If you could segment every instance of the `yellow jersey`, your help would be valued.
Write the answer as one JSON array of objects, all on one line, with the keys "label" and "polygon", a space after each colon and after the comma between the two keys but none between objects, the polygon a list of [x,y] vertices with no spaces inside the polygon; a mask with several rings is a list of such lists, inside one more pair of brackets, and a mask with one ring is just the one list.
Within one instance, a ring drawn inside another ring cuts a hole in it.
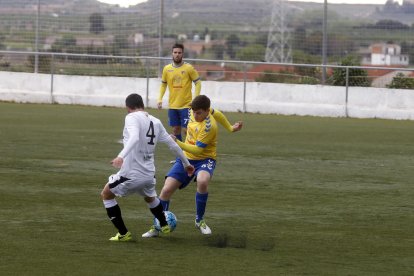
[{"label": "yellow jersey", "polygon": [[189,152],[185,151],[184,152],[187,158],[193,160],[200,160],[209,158],[216,159],[218,128],[217,123],[215,119],[211,113],[215,113],[213,108],[210,113],[202,122],[195,121],[192,109],[190,112],[190,118],[189,122],[187,126],[187,134],[185,144],[193,145],[198,147],[203,148],[202,153],[196,155]]},{"label": "yellow jersey", "polygon": [[192,82],[194,82],[196,86],[195,94],[196,96],[200,94],[201,84],[200,78],[198,73],[191,64],[183,62],[180,66],[176,66],[172,63],[167,65],[163,68],[162,79],[162,83],[158,100],[158,102],[162,102],[162,99],[165,93],[166,87],[167,85],[169,89],[169,109],[176,109],[189,108],[192,100]]}]

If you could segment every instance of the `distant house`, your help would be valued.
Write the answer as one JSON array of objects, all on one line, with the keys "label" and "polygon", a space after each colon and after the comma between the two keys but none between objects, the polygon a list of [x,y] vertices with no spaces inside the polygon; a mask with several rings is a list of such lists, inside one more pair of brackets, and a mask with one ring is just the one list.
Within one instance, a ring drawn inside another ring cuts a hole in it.
[{"label": "distant house", "polygon": [[187,40],[187,35],[185,34],[178,34],[177,38],[179,42],[180,41],[184,41]]},{"label": "distant house", "polygon": [[203,53],[204,50],[209,49],[215,45],[225,45],[225,40],[211,40],[211,39],[210,35],[206,35],[205,39],[203,40],[198,40],[196,41],[192,40],[184,41],[183,43],[185,47],[185,51],[188,55],[188,57],[193,58],[197,57],[198,56]]},{"label": "distant house", "polygon": [[401,46],[396,44],[380,43],[370,45],[369,56],[364,56],[362,63],[363,65],[378,66],[390,66],[405,67],[409,65],[409,59],[408,55],[401,54]]},{"label": "distant house", "polygon": [[187,41],[185,42],[184,43],[185,51],[189,56],[190,57],[195,57],[201,54],[205,48],[206,45],[205,45],[204,41]]},{"label": "distant house", "polygon": [[144,34],[142,33],[135,33],[133,36],[133,41],[134,45],[142,44],[144,41]]}]

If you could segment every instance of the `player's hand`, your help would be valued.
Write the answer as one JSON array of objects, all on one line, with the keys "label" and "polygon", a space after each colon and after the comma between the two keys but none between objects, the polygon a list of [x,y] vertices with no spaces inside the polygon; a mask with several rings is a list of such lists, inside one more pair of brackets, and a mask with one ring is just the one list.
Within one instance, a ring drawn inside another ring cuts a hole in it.
[{"label": "player's hand", "polygon": [[190,166],[185,167],[186,173],[187,171],[188,176],[192,176],[194,174],[195,170],[194,166],[192,165],[188,165]]},{"label": "player's hand", "polygon": [[170,136],[176,143],[177,138],[174,134],[170,134]]},{"label": "player's hand", "polygon": [[234,132],[238,131],[242,129],[243,123],[242,121],[240,121],[236,122],[232,127],[233,129],[233,133]]},{"label": "player's hand", "polygon": [[160,102],[158,103],[157,104],[158,109],[162,109],[162,102]]},{"label": "player's hand", "polygon": [[112,166],[116,168],[121,168],[121,167],[123,163],[123,158],[119,157],[117,157],[111,161]]}]

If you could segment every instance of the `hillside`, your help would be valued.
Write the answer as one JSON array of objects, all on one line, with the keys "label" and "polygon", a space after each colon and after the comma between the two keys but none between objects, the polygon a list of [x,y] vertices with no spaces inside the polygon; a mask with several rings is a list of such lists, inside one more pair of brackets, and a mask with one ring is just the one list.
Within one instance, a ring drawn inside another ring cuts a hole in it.
[{"label": "hillside", "polygon": [[[193,0],[189,1],[185,0],[169,0],[164,2],[164,9],[166,20],[172,20],[173,23],[182,22],[191,22],[195,24],[211,24],[235,26],[242,26],[248,29],[256,29],[265,22],[269,22],[271,14],[273,0],[240,0],[236,1],[232,0]],[[137,16],[149,14],[154,14],[154,10],[159,8],[159,0],[152,0],[132,6],[128,8],[123,8],[99,2],[95,0],[42,0],[41,3],[42,10],[52,10],[56,12],[74,13],[89,10],[105,13],[135,13]],[[383,19],[397,19],[402,22],[410,25],[414,22],[414,18],[413,14],[408,14],[398,13],[388,14],[380,13],[385,5],[359,4],[328,4],[328,11],[337,14],[340,18],[353,20],[376,21]],[[323,3],[285,1],[286,8],[291,18],[306,12],[313,11],[323,11]],[[32,11],[37,1],[23,0],[2,0],[0,4],[0,12],[6,10],[21,10]]]}]

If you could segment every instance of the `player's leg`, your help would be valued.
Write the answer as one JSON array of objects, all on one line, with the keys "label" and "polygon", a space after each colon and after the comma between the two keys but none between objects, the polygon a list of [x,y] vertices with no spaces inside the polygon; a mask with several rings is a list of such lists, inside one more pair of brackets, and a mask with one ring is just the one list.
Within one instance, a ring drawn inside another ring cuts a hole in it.
[{"label": "player's leg", "polygon": [[176,179],[172,177],[166,177],[164,185],[160,193],[159,198],[164,210],[167,211],[169,210],[170,200],[174,192],[181,186],[181,182],[180,182]]},{"label": "player's leg", "polygon": [[[178,109],[169,109],[168,112],[168,118],[169,126],[171,126],[173,135],[179,140],[182,141],[180,117],[180,113]],[[170,164],[174,164],[176,161],[177,160],[172,160],[171,159]]]},{"label": "player's leg", "polygon": [[209,159],[203,161],[204,166],[201,166],[197,174],[197,191],[195,196],[196,210],[195,226],[199,229],[202,234],[207,234],[207,235],[212,233],[210,227],[205,223],[204,216],[205,212],[208,198],[208,186],[214,171],[215,167],[215,160]]},{"label": "player's leg", "polygon": [[[192,178],[188,176],[180,159],[173,166],[167,174],[164,185],[161,191],[159,197],[160,203],[163,207],[163,210],[166,211],[169,209],[170,198],[177,189],[183,188],[188,185]],[[146,238],[153,237],[158,236],[160,228],[159,230],[153,224],[149,230],[141,236]]]},{"label": "player's leg", "polygon": [[159,222],[160,226],[160,229],[157,229],[155,227],[151,227],[151,229],[147,232],[142,235],[142,237],[155,237],[159,235],[159,230],[164,234],[167,234],[171,232],[171,230],[167,222],[166,217],[164,213],[162,204],[158,198],[154,196],[155,197],[144,197],[145,202],[146,201],[149,208],[151,212],[154,216]]},{"label": "player's leg", "polygon": [[208,184],[210,180],[210,174],[206,171],[200,171],[197,175],[197,191],[195,197],[196,209],[196,213],[195,226],[200,230],[202,234],[211,234],[211,230],[207,225],[204,219],[204,216],[206,208],[208,197]]},{"label": "player's leg", "polygon": [[[189,177],[183,166],[182,161],[178,159],[176,163],[172,167],[166,176],[165,182],[160,194],[159,198],[163,206],[165,211],[169,210],[170,199],[175,191],[179,189],[185,188],[190,182],[194,176]],[[189,163],[192,163],[191,159]]]},{"label": "player's leg", "polygon": [[157,197],[145,197],[144,199],[146,202],[151,212],[154,216],[156,218],[157,218],[160,223],[161,228],[162,227],[167,225],[167,222],[164,213],[163,207],[160,201]]},{"label": "player's leg", "polygon": [[[154,201],[159,200],[159,205],[156,206],[157,210],[151,210],[156,218],[157,216],[155,212],[166,211],[169,209],[169,201],[173,193],[180,187],[181,183],[176,179],[171,176],[167,176],[164,186],[161,191],[159,198],[155,199]],[[180,160],[174,164],[167,175],[171,174],[180,179],[183,171],[185,172],[184,168]],[[155,222],[147,232],[141,236],[145,238],[157,237],[160,231],[164,232],[162,226],[160,219],[157,219],[160,221],[161,229],[155,226]],[[154,202],[151,206],[155,206]]]},{"label": "player's leg", "polygon": [[184,141],[185,139],[186,134],[187,130],[187,126],[189,121],[190,113],[190,109],[188,108],[184,108],[179,110],[180,122],[181,126],[180,133],[182,136],[182,140],[180,141]]},{"label": "player's leg", "polygon": [[125,181],[122,177],[114,182],[106,184],[103,189],[101,193],[101,197],[109,218],[113,224],[118,230],[118,233],[113,237],[109,239],[112,241],[128,241],[132,239],[132,235],[127,229],[125,225],[122,217],[121,210],[115,198],[116,195],[111,191],[111,186],[118,185],[123,180]]},{"label": "player's leg", "polygon": [[[141,236],[145,238],[150,238],[159,236],[159,232],[168,233],[170,232],[167,223],[164,213],[164,210],[167,211],[169,207],[169,201],[172,194],[170,191],[178,189],[180,183],[176,180],[170,177],[167,177],[166,181],[162,190],[161,191],[159,198],[154,198],[152,202],[150,202],[151,199],[144,198],[155,218],[157,218],[160,223],[161,228],[156,227],[155,223],[151,226],[149,230]],[[175,189],[172,188],[176,185],[177,188]],[[173,183],[177,183],[174,186]],[[168,187],[165,189],[163,188]]]},{"label": "player's leg", "polygon": [[168,112],[168,116],[169,124],[172,128],[173,133],[176,138],[182,142],[181,127],[180,110],[176,109],[169,109]]}]

